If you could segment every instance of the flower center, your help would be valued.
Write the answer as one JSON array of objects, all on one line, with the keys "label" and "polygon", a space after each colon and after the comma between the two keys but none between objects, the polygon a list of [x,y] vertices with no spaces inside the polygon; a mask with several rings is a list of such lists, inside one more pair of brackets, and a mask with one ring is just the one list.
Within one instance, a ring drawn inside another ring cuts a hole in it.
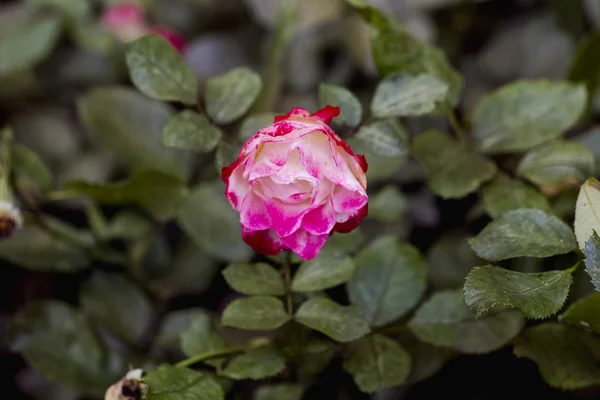
[{"label": "flower center", "polygon": [[255,186],[254,190],[262,197],[276,199],[286,204],[298,204],[310,200],[314,197],[318,184],[315,178],[310,175],[300,160],[300,155],[298,150],[294,150],[290,154],[285,164],[276,174],[266,177],[260,179],[259,184]]}]

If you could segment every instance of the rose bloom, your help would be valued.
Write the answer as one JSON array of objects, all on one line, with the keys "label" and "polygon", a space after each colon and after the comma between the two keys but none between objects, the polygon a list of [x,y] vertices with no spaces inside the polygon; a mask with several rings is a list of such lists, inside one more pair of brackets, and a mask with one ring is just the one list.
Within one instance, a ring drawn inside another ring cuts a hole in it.
[{"label": "rose bloom", "polygon": [[243,239],[257,252],[267,255],[275,255],[288,248],[305,260],[315,258],[332,232],[347,233],[354,229],[367,214],[366,172],[367,164],[364,156],[354,154],[348,145],[327,125],[340,112],[338,107],[327,106],[313,115],[304,109],[296,108],[286,115],[276,117],[274,124],[259,131],[245,143],[236,161],[222,170],[222,179],[227,185],[226,196],[233,208],[240,212]]},{"label": "rose bloom", "polygon": [[144,9],[142,6],[136,3],[122,3],[107,7],[101,18],[103,26],[115,36],[119,40],[123,42],[130,42],[149,34],[156,34],[160,35],[170,42],[172,46],[181,53],[185,50],[186,46],[185,40],[175,32],[167,28],[159,26],[151,26],[147,24]]}]

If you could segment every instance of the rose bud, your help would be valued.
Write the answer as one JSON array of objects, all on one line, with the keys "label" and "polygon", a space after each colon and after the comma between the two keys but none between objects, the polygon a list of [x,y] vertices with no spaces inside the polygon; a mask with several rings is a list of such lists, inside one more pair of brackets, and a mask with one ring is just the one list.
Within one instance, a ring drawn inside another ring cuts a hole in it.
[{"label": "rose bud", "polygon": [[146,23],[144,11],[143,7],[135,3],[122,3],[108,7],[101,17],[102,25],[118,39],[124,42],[131,42],[151,32]]},{"label": "rose bud", "polygon": [[0,200],[0,239],[7,238],[13,235],[16,231],[22,227],[23,223],[23,219],[20,211],[18,207],[11,202],[4,200]]},{"label": "rose bud", "polygon": [[332,118],[339,114],[339,108],[327,106],[314,114],[300,108],[295,108],[285,116],[278,116],[272,125],[259,131],[245,143],[236,161],[222,170],[222,178],[226,185],[226,196],[233,208],[240,212],[243,240],[257,252],[267,255],[276,255],[282,250],[289,249],[306,260],[316,257],[330,235],[334,232],[347,233],[354,229],[367,214],[366,172],[367,164],[364,156],[354,154],[350,148],[328,125]]},{"label": "rose bud", "polygon": [[180,53],[183,53],[187,45],[187,44],[183,38],[173,31],[167,28],[158,26],[156,27],[152,27],[151,30],[152,33],[155,33],[160,35],[170,42],[173,47]]},{"label": "rose bud", "polygon": [[187,45],[183,38],[173,31],[167,28],[159,26],[151,26],[147,23],[144,8],[140,5],[136,3],[122,3],[107,8],[102,17],[102,23],[106,29],[112,33],[117,39],[123,42],[129,42],[140,38],[146,35],[155,33],[163,37],[173,45],[181,54]]}]

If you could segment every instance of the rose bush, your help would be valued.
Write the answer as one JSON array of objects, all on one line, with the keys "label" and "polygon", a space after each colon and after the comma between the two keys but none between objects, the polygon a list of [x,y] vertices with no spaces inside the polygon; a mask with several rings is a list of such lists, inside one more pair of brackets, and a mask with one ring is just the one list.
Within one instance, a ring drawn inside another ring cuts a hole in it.
[{"label": "rose bush", "polygon": [[222,170],[222,179],[227,184],[226,196],[233,208],[240,212],[240,219],[244,240],[257,252],[268,255],[275,255],[284,249],[290,249],[307,261],[315,257],[333,232],[347,233],[355,229],[367,214],[368,204],[366,175],[367,163],[363,155],[355,155],[350,148],[328,125],[333,117],[339,115],[339,107],[328,106],[311,115],[307,110],[296,108],[284,116],[276,116],[274,124],[257,132],[243,147],[236,161]]},{"label": "rose bush", "polygon": [[0,322],[4,340],[0,363],[8,366],[2,398],[44,400],[226,400],[378,399],[461,398],[509,398],[530,393],[542,398],[600,397],[600,201],[599,56],[598,12],[588,9],[589,25],[578,25],[584,2],[412,0],[9,0],[0,2],[0,260],[3,282]]}]

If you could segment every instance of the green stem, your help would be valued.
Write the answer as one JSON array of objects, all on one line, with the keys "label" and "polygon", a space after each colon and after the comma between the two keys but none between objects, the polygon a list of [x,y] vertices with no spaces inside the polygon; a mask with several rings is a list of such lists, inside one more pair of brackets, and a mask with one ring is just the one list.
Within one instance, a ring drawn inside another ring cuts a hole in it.
[{"label": "green stem", "polygon": [[12,160],[11,159],[11,150],[13,135],[12,129],[6,128],[0,131],[0,200],[5,201],[12,201],[12,194],[10,190],[9,183]]},{"label": "green stem", "polygon": [[203,353],[190,357],[179,362],[175,365],[176,367],[185,368],[197,363],[211,358],[232,354],[243,352],[245,351],[245,348],[236,347],[232,348],[220,349]]},{"label": "green stem", "polygon": [[466,143],[466,134],[462,126],[458,120],[454,111],[450,110],[448,113],[448,118],[451,125],[458,138],[462,143]]},{"label": "green stem", "polygon": [[285,286],[286,292],[286,303],[287,311],[288,315],[293,316],[293,303],[291,285],[291,263],[292,253],[291,251],[287,251],[285,259],[283,266]]},{"label": "green stem", "polygon": [[272,109],[283,84],[283,61],[296,32],[298,13],[296,0],[284,0],[280,6],[278,19],[278,25],[269,45],[265,65],[265,82],[262,91],[251,110],[254,113],[265,112]]}]

